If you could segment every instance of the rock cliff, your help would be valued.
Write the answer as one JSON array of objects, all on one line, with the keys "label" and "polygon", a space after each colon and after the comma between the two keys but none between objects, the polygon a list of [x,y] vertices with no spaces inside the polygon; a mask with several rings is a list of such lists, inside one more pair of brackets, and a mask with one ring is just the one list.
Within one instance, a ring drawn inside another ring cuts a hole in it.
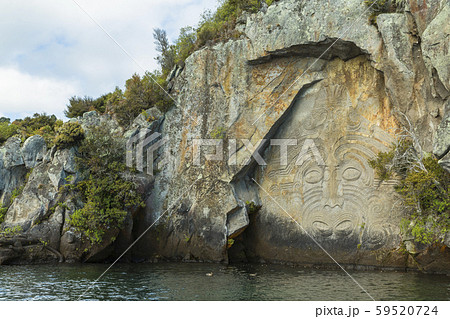
[{"label": "rock cliff", "polygon": [[[134,260],[165,259],[224,262],[233,261],[277,262],[332,266],[334,262],[359,267],[420,268],[429,271],[446,272],[450,271],[450,250],[445,247],[439,251],[418,248],[414,254],[407,254],[400,248],[407,239],[398,226],[404,214],[393,189],[396,180],[380,181],[368,163],[381,151],[386,151],[396,140],[398,130],[410,124],[424,151],[435,154],[443,167],[450,171],[450,102],[449,3],[445,0],[409,0],[403,12],[379,14],[376,26],[370,24],[368,8],[361,0],[338,0],[333,2],[304,0],[281,0],[255,14],[245,14],[238,19],[239,38],[200,49],[187,59],[183,68],[172,73],[171,92],[178,104],[164,115],[156,114],[150,124],[143,118],[137,118],[132,129],[125,133],[138,157],[143,155],[145,164],[154,167],[154,175],[145,183],[148,196],[145,211],[132,215],[121,237],[128,238],[113,248],[101,247],[82,257],[76,234],[67,229],[67,219],[79,203],[72,202],[53,211],[48,209],[61,199],[60,185],[76,182],[76,178],[67,182],[67,175],[78,176],[73,160],[76,149],[47,150],[42,138],[35,135],[20,146],[20,140],[10,139],[0,150],[0,192],[2,203],[8,203],[15,188],[25,185],[22,194],[15,198],[6,215],[5,225],[21,225],[26,238],[38,238],[50,243],[45,254],[48,259],[97,260],[112,256],[152,225],[150,229],[129,254]],[[7,248],[3,247],[3,261],[19,258],[17,249]],[[80,120],[83,124],[108,120],[88,113]],[[154,144],[155,131],[162,135],[159,144]],[[23,246],[21,241],[11,247]]]}]

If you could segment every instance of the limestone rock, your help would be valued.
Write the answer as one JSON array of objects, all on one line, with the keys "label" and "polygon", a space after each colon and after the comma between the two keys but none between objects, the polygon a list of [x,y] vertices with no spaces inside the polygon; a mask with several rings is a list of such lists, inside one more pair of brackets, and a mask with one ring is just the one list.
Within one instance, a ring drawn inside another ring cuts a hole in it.
[{"label": "limestone rock", "polygon": [[443,117],[439,126],[436,131],[435,136],[433,152],[438,158],[444,157],[450,150],[450,99],[447,103],[446,112]]},{"label": "limestone rock", "polygon": [[444,99],[450,95],[450,52],[449,48],[450,44],[450,25],[448,21],[450,17],[450,4],[447,2],[433,20],[427,26],[422,35],[422,44],[421,44],[426,64],[430,74],[434,76],[436,92]]},{"label": "limestone rock", "polygon": [[21,149],[21,151],[26,168],[34,168],[38,163],[42,161],[47,151],[47,147],[44,139],[38,135],[34,135],[36,136],[29,137],[24,143]]},{"label": "limestone rock", "polygon": [[377,18],[377,24],[382,37],[386,52],[386,58],[383,62],[382,67],[385,73],[386,79],[386,86],[390,93],[393,104],[397,106],[399,110],[406,111],[410,106],[412,102],[413,91],[415,82],[415,76],[413,64],[413,47],[414,41],[409,34],[407,18],[404,14],[380,14]]},{"label": "limestone rock", "polygon": [[5,169],[9,169],[13,167],[18,166],[24,165],[24,160],[23,162],[22,154],[20,150],[21,142],[20,138],[16,137],[10,137],[5,143],[3,147],[4,149],[3,161],[3,165]]},{"label": "limestone rock", "polygon": [[20,151],[20,139],[12,138],[7,141],[3,147],[0,147],[0,207],[9,205],[11,195],[14,190],[22,186],[25,181],[25,176],[27,172],[22,158],[22,154]]},{"label": "limestone rock", "polygon": [[233,238],[239,236],[239,235],[249,224],[249,219],[248,215],[247,210],[244,206],[232,212],[228,213],[227,220],[227,237],[229,238]]}]

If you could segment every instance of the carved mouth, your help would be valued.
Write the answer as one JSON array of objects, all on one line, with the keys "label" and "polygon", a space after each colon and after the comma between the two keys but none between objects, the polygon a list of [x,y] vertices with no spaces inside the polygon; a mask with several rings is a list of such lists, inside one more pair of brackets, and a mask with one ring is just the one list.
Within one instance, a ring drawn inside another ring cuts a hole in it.
[{"label": "carved mouth", "polygon": [[311,229],[314,234],[320,237],[329,237],[333,235],[339,238],[347,237],[352,235],[357,227],[358,223],[358,214],[353,213],[349,212],[344,212],[340,209],[339,212],[332,213],[324,212],[323,211],[311,214],[309,220],[311,222],[306,221],[307,224],[309,224]]}]

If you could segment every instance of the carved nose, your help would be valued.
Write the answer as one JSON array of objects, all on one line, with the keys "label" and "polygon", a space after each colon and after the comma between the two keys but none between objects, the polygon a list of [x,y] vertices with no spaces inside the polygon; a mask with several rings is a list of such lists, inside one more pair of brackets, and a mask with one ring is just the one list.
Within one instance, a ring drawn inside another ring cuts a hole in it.
[{"label": "carved nose", "polygon": [[325,195],[323,199],[324,203],[324,207],[326,207],[333,208],[338,207],[342,208],[344,200],[339,191],[339,182],[337,178],[337,170],[335,169],[330,172],[330,175],[326,186]]}]

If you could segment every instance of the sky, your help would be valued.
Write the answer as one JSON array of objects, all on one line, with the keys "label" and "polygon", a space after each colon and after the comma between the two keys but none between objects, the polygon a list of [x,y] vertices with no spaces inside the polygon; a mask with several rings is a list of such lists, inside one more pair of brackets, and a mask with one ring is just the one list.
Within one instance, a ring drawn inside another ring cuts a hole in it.
[{"label": "sky", "polygon": [[[90,96],[94,98],[111,91],[117,86],[123,88],[125,82],[134,72],[143,75],[144,71],[132,60],[134,59],[143,69],[151,71],[159,67],[154,59],[157,55],[152,34],[155,27],[165,29],[171,42],[176,39],[180,28],[186,26],[196,26],[203,11],[216,8],[218,0],[0,0],[0,117],[5,116],[13,120],[37,113],[55,114],[58,118],[64,118],[63,112],[71,96]],[[133,58],[128,57],[120,48],[89,16],[98,22]]]}]

